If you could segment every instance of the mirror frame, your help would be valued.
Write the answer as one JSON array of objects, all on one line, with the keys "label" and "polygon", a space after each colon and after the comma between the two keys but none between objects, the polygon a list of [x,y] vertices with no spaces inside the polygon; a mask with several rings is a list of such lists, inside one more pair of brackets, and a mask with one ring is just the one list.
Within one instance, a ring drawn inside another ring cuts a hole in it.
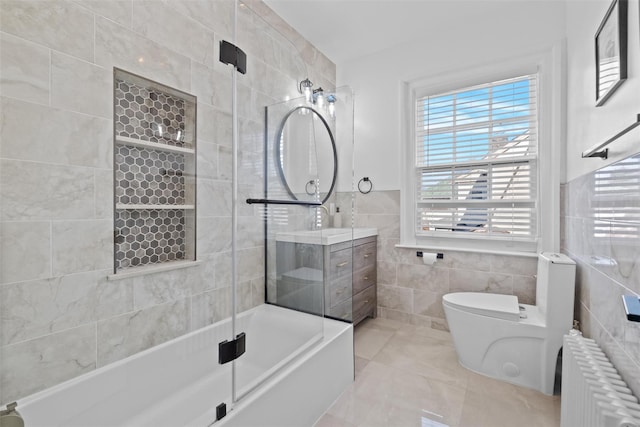
[{"label": "mirror frame", "polygon": [[298,106],[289,111],[283,118],[276,133],[275,148],[275,156],[274,161],[276,164],[278,173],[282,183],[290,196],[295,200],[299,200],[289,186],[285,177],[283,167],[280,161],[281,156],[280,144],[279,142],[282,138],[282,134],[287,121],[291,115],[300,110],[304,109],[309,110],[319,118],[325,126],[330,138],[333,151],[333,158],[334,162],[333,175],[331,185],[327,194],[321,202],[323,204],[329,199],[333,192],[336,183],[338,166],[337,149],[334,136],[326,120],[318,111],[311,107],[307,106]]}]

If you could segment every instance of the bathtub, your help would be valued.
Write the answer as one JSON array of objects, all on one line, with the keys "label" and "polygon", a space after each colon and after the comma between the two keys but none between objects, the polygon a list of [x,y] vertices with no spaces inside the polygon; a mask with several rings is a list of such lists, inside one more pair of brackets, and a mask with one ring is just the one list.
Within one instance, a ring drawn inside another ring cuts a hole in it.
[{"label": "bathtub", "polygon": [[[252,426],[311,426],[354,379],[353,325],[269,305],[261,305],[238,316],[236,330],[246,333],[246,353],[236,361],[236,394],[243,397],[233,406],[231,402],[232,364],[218,365],[218,343],[231,336],[231,320],[227,319],[132,356],[18,401],[18,410],[25,418],[25,427],[148,427],[207,427],[216,419],[216,406],[224,401],[227,406],[227,416],[215,423],[215,427]],[[310,331],[317,331],[321,324],[325,333],[311,336]]]}]

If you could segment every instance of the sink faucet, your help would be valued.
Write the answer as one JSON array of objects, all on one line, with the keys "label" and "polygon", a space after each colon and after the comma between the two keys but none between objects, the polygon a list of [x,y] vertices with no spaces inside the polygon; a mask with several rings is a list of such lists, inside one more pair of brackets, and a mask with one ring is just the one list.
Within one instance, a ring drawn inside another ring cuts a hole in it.
[{"label": "sink faucet", "polygon": [[[322,220],[322,211],[319,211],[320,213],[318,216],[318,211],[317,211],[316,211],[314,220],[312,224],[312,229],[316,230],[322,228],[323,221]],[[327,216],[328,219],[329,217],[329,212],[326,206],[324,205],[319,205],[321,206],[317,206],[317,208],[323,209]]]}]

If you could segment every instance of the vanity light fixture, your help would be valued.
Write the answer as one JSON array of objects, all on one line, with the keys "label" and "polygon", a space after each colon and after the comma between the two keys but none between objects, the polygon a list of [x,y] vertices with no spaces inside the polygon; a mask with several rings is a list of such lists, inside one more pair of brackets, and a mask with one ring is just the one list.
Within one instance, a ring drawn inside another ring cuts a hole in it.
[{"label": "vanity light fixture", "polygon": [[313,91],[313,103],[316,104],[319,109],[321,109],[325,107],[325,98],[323,89],[320,86],[319,88]]},{"label": "vanity light fixture", "polygon": [[336,95],[331,94],[326,97],[326,98],[328,105],[328,112],[329,116],[333,119],[335,119],[336,115],[335,104],[337,100],[335,96]]},{"label": "vanity light fixture", "polygon": [[[332,94],[325,95],[324,91],[321,86],[318,89],[312,90],[313,84],[308,78],[306,78],[299,82],[298,89],[299,93],[303,95],[308,103],[314,104],[319,110],[324,111],[326,108],[330,117],[335,120],[335,103],[337,100],[336,96]],[[304,115],[310,112],[306,109],[301,109],[300,114]]]},{"label": "vanity light fixture", "polygon": [[313,93],[311,87],[312,89],[313,83],[307,78],[306,78],[299,83],[299,93],[303,94],[308,102],[312,102],[312,95]]}]

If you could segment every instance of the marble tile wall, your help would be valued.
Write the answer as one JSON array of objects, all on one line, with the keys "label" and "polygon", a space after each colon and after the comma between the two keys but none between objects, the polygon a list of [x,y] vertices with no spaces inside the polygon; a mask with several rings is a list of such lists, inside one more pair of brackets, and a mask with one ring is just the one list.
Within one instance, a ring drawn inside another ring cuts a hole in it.
[{"label": "marble tile wall", "polygon": [[640,397],[640,323],[626,321],[621,295],[640,295],[640,184],[637,178],[640,171],[640,155],[634,155],[622,161],[577,178],[562,187],[561,224],[563,250],[577,262],[576,299],[575,316],[580,322],[584,335],[595,339],[607,354],[635,394]]},{"label": "marble tile wall", "polygon": [[[10,402],[229,316],[231,312],[231,68],[217,62],[219,40],[231,40],[234,0],[173,1],[109,0],[1,1],[0,10],[0,402]],[[113,66],[197,96],[198,178],[197,263],[193,267],[110,281],[109,277],[113,270]],[[263,106],[297,95],[297,82],[307,77],[327,88],[335,87],[335,65],[260,1],[254,0],[239,8],[237,44],[248,54],[248,74],[237,76],[240,125],[240,200],[262,194],[262,154]],[[250,206],[240,206],[238,251],[239,307],[242,311],[264,302],[264,253],[260,212]]]},{"label": "marble tile wall", "polygon": [[[517,295],[522,303],[535,304],[535,277],[538,259],[529,257],[496,255],[461,251],[443,251],[444,258],[432,266],[424,265],[421,258],[417,258],[415,249],[395,248],[400,242],[400,191],[374,191],[367,194],[356,193],[353,222],[355,227],[376,227],[378,231],[377,285],[378,295],[378,316],[407,323],[439,329],[448,329],[442,305],[442,296],[447,293],[461,291],[488,292]],[[338,198],[338,206],[351,206],[351,193],[341,193]]]}]

